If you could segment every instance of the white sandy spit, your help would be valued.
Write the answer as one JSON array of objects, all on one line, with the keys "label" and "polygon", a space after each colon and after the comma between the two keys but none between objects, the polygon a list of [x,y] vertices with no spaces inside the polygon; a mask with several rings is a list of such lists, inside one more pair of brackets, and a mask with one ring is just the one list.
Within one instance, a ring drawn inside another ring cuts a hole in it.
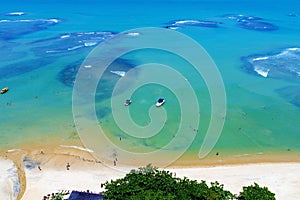
[{"label": "white sandy spit", "polygon": [[19,192],[20,187],[19,182],[16,166],[14,164],[11,160],[0,159],[0,196],[1,200],[15,200]]},{"label": "white sandy spit", "polygon": [[[224,184],[224,188],[236,194],[237,194],[241,191],[243,186],[249,186],[255,182],[262,186],[266,186],[276,195],[276,199],[281,200],[300,200],[300,163],[271,163],[267,164],[256,164],[238,165],[226,166],[208,167],[186,168],[170,168],[166,170],[176,172],[176,177],[183,177],[185,176],[191,179],[204,180],[208,183],[218,181],[219,183]],[[41,199],[46,194],[63,190],[74,190],[85,191],[87,190],[98,193],[103,190],[100,185],[107,180],[109,180],[123,177],[132,168],[122,168],[118,166],[114,169],[101,165],[96,168],[95,167],[89,168],[86,165],[85,169],[79,168],[67,170],[65,169],[42,169],[42,171],[35,169],[30,170],[26,169],[27,185],[26,191],[22,199],[27,200],[36,200]]]}]

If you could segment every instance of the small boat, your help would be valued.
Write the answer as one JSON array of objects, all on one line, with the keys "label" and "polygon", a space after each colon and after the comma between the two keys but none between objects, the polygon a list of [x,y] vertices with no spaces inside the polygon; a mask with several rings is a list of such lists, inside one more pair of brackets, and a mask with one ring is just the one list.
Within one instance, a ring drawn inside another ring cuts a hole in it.
[{"label": "small boat", "polygon": [[7,92],[8,92],[9,88],[7,87],[6,87],[1,90],[1,94],[3,94]]},{"label": "small boat", "polygon": [[159,98],[156,104],[155,103],[156,107],[160,107],[161,106],[165,103],[165,99],[161,98]]},{"label": "small boat", "polygon": [[131,100],[129,99],[127,99],[124,104],[125,106],[129,106],[131,104]]}]

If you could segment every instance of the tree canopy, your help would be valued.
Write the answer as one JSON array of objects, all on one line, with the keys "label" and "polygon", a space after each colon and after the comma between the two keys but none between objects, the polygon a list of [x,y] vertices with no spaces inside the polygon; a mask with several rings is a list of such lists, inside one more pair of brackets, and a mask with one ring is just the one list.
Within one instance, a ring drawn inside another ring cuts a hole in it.
[{"label": "tree canopy", "polygon": [[255,184],[250,186],[244,187],[243,186],[243,191],[239,194],[238,199],[239,200],[251,200],[256,199],[271,200],[275,200],[275,194],[269,191],[267,187],[260,187],[257,183],[253,183]]},{"label": "tree canopy", "polygon": [[243,200],[271,200],[275,199],[275,195],[265,187],[261,188],[258,184],[254,183],[254,186],[244,187],[242,192],[238,195],[235,195],[223,188],[223,185],[217,182],[210,183],[208,186],[205,181],[198,182],[194,180],[190,180],[186,177],[182,179],[174,177],[170,171],[160,170],[148,164],[146,167],[142,167],[137,170],[133,170],[130,172],[123,178],[106,182],[105,184],[104,199],[108,200],[112,199],[116,200],[121,199],[140,200],[138,199],[153,200],[172,200],[176,199],[195,200],[228,200],[232,199]]},{"label": "tree canopy", "polygon": [[[124,200],[122,199],[131,200],[184,200],[253,200],[275,200],[275,194],[270,191],[267,187],[261,187],[256,183],[253,185],[243,187],[243,190],[238,194],[234,194],[224,189],[222,184],[217,182],[213,182],[208,185],[203,180],[199,182],[195,180],[190,180],[186,177],[182,178],[176,178],[170,171],[160,170],[150,164],[145,167],[141,167],[136,170],[132,170],[121,179],[106,181],[104,185],[106,190],[103,193],[105,200]],[[62,200],[70,192],[62,192],[58,193],[54,193],[44,196],[44,200]]]}]

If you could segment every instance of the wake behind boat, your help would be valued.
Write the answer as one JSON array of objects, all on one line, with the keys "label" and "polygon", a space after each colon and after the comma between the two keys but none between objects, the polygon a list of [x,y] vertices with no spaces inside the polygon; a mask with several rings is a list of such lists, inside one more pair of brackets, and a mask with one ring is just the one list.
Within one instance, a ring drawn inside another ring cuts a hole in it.
[{"label": "wake behind boat", "polygon": [[159,98],[156,104],[155,103],[156,107],[160,107],[161,106],[165,103],[165,99],[161,98]]}]

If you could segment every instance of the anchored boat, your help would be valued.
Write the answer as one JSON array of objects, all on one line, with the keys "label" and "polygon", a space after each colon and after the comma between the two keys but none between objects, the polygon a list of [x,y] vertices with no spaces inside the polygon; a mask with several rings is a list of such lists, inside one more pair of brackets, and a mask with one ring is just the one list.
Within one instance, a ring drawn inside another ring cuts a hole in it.
[{"label": "anchored boat", "polygon": [[129,106],[131,104],[131,100],[129,99],[127,99],[124,104],[125,106]]},{"label": "anchored boat", "polygon": [[9,88],[7,87],[6,87],[1,90],[1,94],[3,94],[7,92],[8,92]]},{"label": "anchored boat", "polygon": [[165,103],[165,99],[161,98],[159,98],[156,104],[155,103],[156,107],[160,107],[161,106]]}]

